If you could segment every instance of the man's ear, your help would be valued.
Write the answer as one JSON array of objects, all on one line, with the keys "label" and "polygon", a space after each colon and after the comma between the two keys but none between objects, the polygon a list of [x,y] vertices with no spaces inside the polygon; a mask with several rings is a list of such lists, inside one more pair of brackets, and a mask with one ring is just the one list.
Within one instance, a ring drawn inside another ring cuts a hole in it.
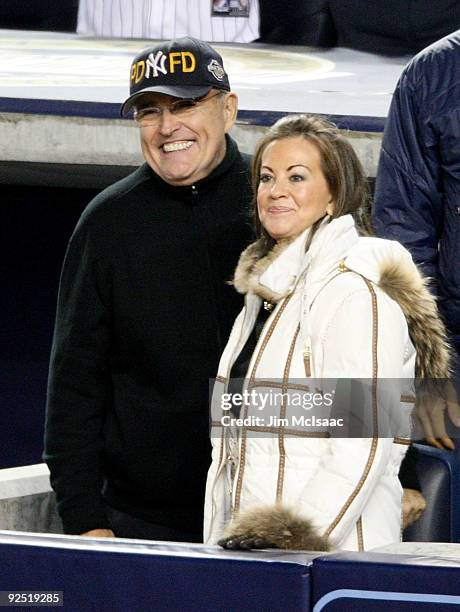
[{"label": "man's ear", "polygon": [[236,94],[230,91],[225,97],[223,104],[223,108],[225,125],[225,133],[228,133],[231,129],[236,120],[238,108],[238,98]]}]

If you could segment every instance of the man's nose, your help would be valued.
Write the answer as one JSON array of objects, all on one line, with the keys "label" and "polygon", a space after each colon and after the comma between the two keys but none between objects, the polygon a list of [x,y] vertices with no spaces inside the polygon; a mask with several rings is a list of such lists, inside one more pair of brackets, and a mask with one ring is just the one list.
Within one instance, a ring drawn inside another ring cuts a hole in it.
[{"label": "man's nose", "polygon": [[159,122],[159,129],[161,133],[166,135],[172,133],[178,127],[179,123],[178,118],[168,109],[170,108],[164,107],[161,112]]}]

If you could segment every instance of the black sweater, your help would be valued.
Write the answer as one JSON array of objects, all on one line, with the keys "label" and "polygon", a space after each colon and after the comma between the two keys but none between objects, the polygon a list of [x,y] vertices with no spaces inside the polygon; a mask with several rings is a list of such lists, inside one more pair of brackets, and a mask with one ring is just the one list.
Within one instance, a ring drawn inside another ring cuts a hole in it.
[{"label": "black sweater", "polygon": [[247,158],[243,157],[232,140],[227,138],[227,156],[209,177],[190,187],[172,187],[160,179],[146,164],[100,194],[86,208],[70,240],[62,273],[50,369],[45,440],[45,455],[66,533],[79,533],[95,528],[109,527],[104,510],[104,499],[114,507],[156,524],[197,533],[201,532],[205,478],[210,459],[208,416],[209,378],[214,376],[233,321],[242,304],[240,296],[225,282],[232,278],[239,254],[251,239],[248,211],[250,192]]}]

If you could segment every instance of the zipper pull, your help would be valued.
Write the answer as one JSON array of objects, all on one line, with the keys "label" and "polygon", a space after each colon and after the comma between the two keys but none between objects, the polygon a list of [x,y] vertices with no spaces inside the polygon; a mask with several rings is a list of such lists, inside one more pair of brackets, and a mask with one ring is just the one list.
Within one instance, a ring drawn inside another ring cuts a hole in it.
[{"label": "zipper pull", "polygon": [[312,353],[310,341],[308,341],[308,342],[303,353],[305,372],[306,377],[310,378],[311,376],[311,355]]}]

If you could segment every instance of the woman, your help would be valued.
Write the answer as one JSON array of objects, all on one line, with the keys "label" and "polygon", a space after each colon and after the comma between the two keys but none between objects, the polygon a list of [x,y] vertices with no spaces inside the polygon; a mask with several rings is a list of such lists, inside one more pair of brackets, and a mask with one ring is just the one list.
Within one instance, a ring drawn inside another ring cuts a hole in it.
[{"label": "woman", "polygon": [[[402,414],[402,380],[418,376],[448,377],[448,354],[443,327],[437,316],[435,304],[408,253],[399,243],[359,235],[360,221],[368,197],[365,178],[355,152],[333,125],[317,117],[289,116],[277,122],[259,144],[253,162],[256,228],[259,238],[242,253],[233,283],[245,297],[245,306],[236,321],[220,363],[213,395],[213,457],[207,484],[205,512],[205,541],[231,548],[270,547],[325,550],[335,547],[361,551],[400,540],[401,528],[401,487],[397,472],[407,446],[381,430],[382,414],[388,425],[388,407]],[[369,381],[369,390],[360,400],[368,430],[358,438],[330,432],[336,425],[295,429],[290,421],[288,401],[293,394],[315,389],[323,400],[317,414],[328,415],[327,389],[346,398],[349,380]],[[260,394],[273,395],[275,389],[283,392],[275,409],[281,420],[264,421]],[[247,391],[237,422],[223,400],[236,391]],[[241,388],[234,384],[237,376],[245,377]],[[384,390],[382,378],[392,379]]]}]

